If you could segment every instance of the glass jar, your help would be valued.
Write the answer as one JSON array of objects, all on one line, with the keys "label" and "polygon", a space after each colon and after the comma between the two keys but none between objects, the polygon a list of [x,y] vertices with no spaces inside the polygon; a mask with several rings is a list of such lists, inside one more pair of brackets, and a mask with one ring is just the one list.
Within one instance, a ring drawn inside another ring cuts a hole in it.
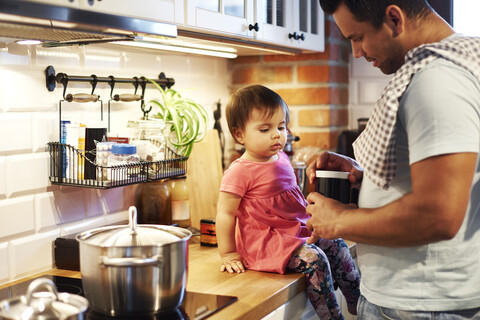
[{"label": "glass jar", "polygon": [[172,199],[170,187],[168,180],[160,180],[151,182],[139,184],[137,187],[135,194],[135,204],[138,214],[137,221],[141,224],[153,224],[172,225]]},{"label": "glass jar", "polygon": [[187,185],[186,176],[182,176],[171,180],[170,186],[172,191],[172,222],[180,227],[189,227],[191,223],[190,219],[189,204],[188,186]]},{"label": "glass jar", "polygon": [[165,124],[163,121],[154,119],[150,120],[145,120],[129,121],[127,126],[130,130],[130,143],[137,146],[137,153],[140,157],[141,160],[148,161],[160,161],[165,159],[165,140],[163,132],[165,128]]}]

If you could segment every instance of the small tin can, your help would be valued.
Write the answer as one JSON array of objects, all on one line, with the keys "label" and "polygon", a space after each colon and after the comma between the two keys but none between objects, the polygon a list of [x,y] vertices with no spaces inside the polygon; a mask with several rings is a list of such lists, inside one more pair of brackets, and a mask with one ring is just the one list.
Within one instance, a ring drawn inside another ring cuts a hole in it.
[{"label": "small tin can", "polygon": [[217,247],[216,230],[215,219],[213,218],[209,218],[205,219],[201,219],[200,224],[201,233],[200,238],[200,242],[201,246],[204,246]]}]

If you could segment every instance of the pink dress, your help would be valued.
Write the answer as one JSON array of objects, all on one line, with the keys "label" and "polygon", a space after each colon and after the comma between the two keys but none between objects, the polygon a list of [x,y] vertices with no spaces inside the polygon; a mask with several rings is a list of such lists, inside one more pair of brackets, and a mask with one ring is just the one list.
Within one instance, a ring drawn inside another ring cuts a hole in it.
[{"label": "pink dress", "polygon": [[236,250],[246,261],[251,270],[275,272],[283,274],[294,250],[304,243],[310,235],[305,224],[309,217],[306,213],[305,208],[307,203],[297,184],[294,172],[287,155],[281,150],[278,160],[270,162],[257,162],[241,159],[235,160],[225,172],[220,189],[222,191],[236,194],[242,197],[237,213],[236,242]]}]

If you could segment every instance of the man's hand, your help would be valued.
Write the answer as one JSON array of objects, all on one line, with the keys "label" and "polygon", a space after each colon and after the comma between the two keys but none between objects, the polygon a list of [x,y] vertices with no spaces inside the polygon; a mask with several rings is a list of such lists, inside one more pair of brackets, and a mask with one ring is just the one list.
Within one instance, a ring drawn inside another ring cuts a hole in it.
[{"label": "man's hand", "polygon": [[338,201],[325,197],[317,192],[312,192],[307,197],[308,204],[306,210],[311,217],[306,224],[308,230],[312,232],[311,236],[307,241],[308,244],[314,244],[319,238],[334,239],[342,237],[342,235],[337,231],[342,221],[341,216],[345,210],[357,208],[357,206],[353,204],[346,205]]},{"label": "man's hand", "polygon": [[346,156],[331,152],[326,151],[319,155],[308,167],[306,172],[310,183],[313,184],[316,176],[316,170],[322,170],[339,171],[350,172],[349,179],[352,184],[352,187],[359,188],[363,177],[363,170],[359,164],[353,159]]}]

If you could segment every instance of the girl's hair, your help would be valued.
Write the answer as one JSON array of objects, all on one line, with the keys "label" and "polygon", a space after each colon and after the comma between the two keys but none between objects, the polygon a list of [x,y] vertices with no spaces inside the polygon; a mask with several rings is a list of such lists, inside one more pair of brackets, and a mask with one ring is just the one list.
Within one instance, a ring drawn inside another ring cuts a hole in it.
[{"label": "girl's hair", "polygon": [[290,119],[289,108],[285,102],[277,93],[266,87],[261,85],[252,85],[240,89],[233,94],[227,104],[226,109],[226,118],[230,132],[236,141],[234,129],[244,130],[247,122],[253,110],[256,109],[262,112],[266,116],[271,116],[280,108],[284,110],[287,129]]},{"label": "girl's hair", "polygon": [[358,22],[367,22],[377,29],[381,27],[384,21],[386,8],[390,5],[396,5],[404,11],[408,17],[413,19],[424,17],[430,13],[433,10],[430,6],[427,0],[347,0],[320,0],[320,4],[323,10],[327,14],[333,14],[337,9],[339,5],[344,4],[353,15]]}]

